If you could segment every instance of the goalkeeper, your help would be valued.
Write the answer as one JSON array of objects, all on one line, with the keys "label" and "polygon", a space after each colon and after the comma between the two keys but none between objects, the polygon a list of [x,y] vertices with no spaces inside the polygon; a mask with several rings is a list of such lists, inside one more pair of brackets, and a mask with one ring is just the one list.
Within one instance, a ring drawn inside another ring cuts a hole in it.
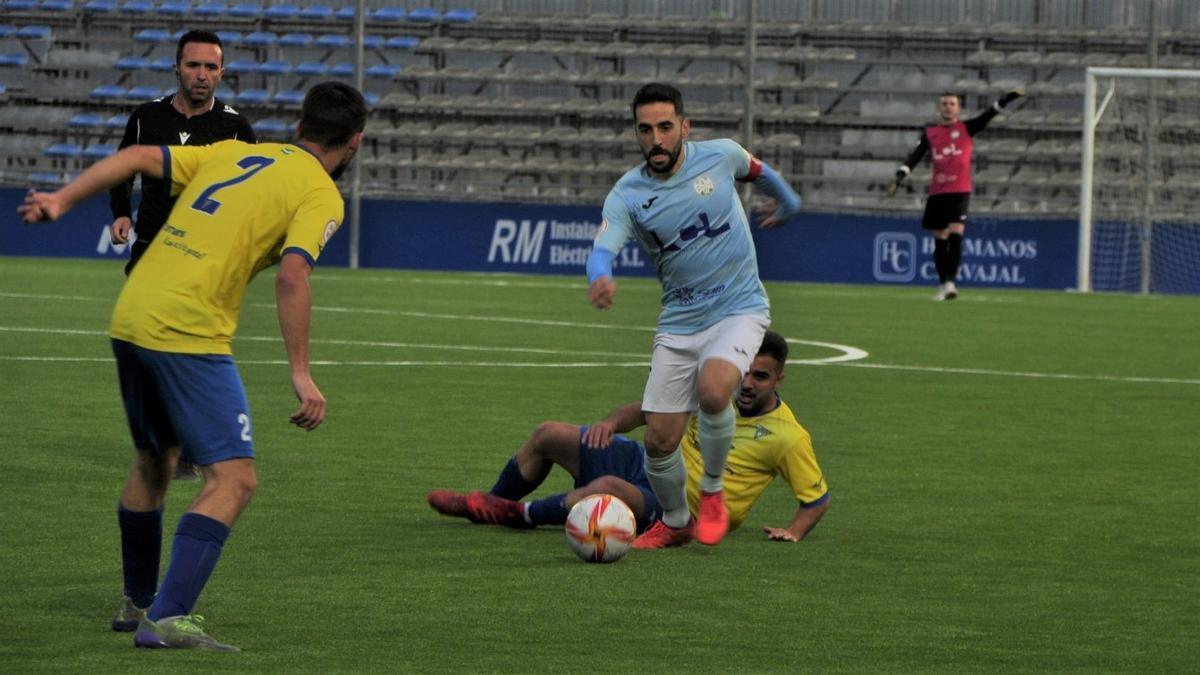
[{"label": "goalkeeper", "polygon": [[943,93],[938,100],[939,122],[925,128],[917,146],[902,163],[887,190],[887,196],[891,197],[926,153],[932,151],[932,174],[922,222],[923,229],[932,230],[935,240],[934,259],[939,279],[939,286],[934,301],[954,300],[958,295],[955,283],[961,258],[962,242],[972,188],[971,169],[974,136],[983,130],[1000,111],[1025,93],[1019,88],[1010,92],[978,115],[965,121],[960,121],[961,101],[957,94]]},{"label": "goalkeeper", "polygon": [[[639,532],[651,525],[663,513],[644,473],[644,449],[638,442],[620,435],[646,423],[640,401],[622,406],[594,425],[583,426],[551,421],[541,423],[513,458],[509,460],[489,492],[458,493],[437,489],[428,494],[428,503],[441,514],[520,529],[565,523],[570,507],[589,494],[610,493],[625,501],[637,517]],[[763,526],[767,540],[793,542],[803,539],[828,510],[829,490],[815,457],[809,435],[777,393],[787,356],[788,344],[781,335],[767,329],[760,349],[734,395],[738,415],[725,478],[731,530],[744,523],[752,506],[777,475],[784,477],[799,505],[787,526]],[[686,490],[691,513],[696,513],[703,465],[698,445],[697,416],[692,416],[680,447],[687,470]],[[526,502],[520,501],[542,484],[556,463],[574,477],[574,490]]]}]

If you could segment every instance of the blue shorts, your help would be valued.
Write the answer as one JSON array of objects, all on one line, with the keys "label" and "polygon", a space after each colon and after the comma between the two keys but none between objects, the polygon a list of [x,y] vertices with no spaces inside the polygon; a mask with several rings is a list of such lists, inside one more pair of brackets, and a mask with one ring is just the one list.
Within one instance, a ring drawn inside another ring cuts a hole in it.
[{"label": "blue shorts", "polygon": [[180,446],[182,460],[203,466],[230,459],[254,457],[248,401],[237,369],[231,356],[169,353],[142,348],[127,341],[112,339],[112,348],[116,358],[122,396],[130,431],[136,448],[159,453],[170,447]]},{"label": "blue shorts", "polygon": [[645,473],[644,464],[644,449],[641,444],[634,440],[621,435],[615,435],[609,446],[603,449],[594,450],[586,446],[582,441],[587,429],[584,425],[580,435],[578,475],[575,480],[575,488],[583,487],[592,481],[603,476],[614,476],[632,484],[642,492],[645,505],[645,516],[638,520],[638,531],[642,531],[662,516],[662,509]]}]

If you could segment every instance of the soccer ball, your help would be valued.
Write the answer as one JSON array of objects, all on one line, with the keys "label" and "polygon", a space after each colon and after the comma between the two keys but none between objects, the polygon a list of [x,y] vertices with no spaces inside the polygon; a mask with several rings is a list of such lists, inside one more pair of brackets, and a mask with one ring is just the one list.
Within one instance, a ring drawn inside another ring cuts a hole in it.
[{"label": "soccer ball", "polygon": [[631,509],[621,499],[609,494],[593,494],[576,503],[568,515],[565,528],[566,538],[573,551],[585,562],[612,563],[624,556],[636,536],[636,519]]}]

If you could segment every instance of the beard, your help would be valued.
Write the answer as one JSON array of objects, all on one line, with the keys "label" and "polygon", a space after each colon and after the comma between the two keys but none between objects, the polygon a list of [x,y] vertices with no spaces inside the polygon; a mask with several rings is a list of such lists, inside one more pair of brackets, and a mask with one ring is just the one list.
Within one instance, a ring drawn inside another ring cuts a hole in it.
[{"label": "beard", "polygon": [[[646,163],[649,172],[653,174],[669,174],[675,169],[682,146],[682,140],[672,151],[665,148],[655,148],[645,154]],[[669,160],[665,168],[661,170],[655,168],[651,160],[654,156],[665,156]]]},{"label": "beard", "polygon": [[350,153],[330,174],[331,179],[336,182],[342,177],[346,170],[350,165],[354,157],[354,153]]}]

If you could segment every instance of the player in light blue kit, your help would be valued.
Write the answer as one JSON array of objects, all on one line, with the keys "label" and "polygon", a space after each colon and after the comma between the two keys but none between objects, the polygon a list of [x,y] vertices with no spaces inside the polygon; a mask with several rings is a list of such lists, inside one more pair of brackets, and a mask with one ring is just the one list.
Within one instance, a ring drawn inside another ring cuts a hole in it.
[{"label": "player in light blue kit", "polygon": [[[617,252],[635,236],[654,261],[662,288],[662,305],[642,405],[646,419],[646,475],[664,511],[662,519],[633,542],[634,548],[653,549],[684,545],[694,538],[709,546],[721,542],[730,522],[723,495],[723,475],[736,424],[731,398],[758,350],[770,321],[769,302],[758,276],[756,256],[748,220],[737,193],[737,182],[752,182],[771,199],[760,224],[766,229],[787,222],[799,211],[800,198],[779,174],[730,139],[688,142],[690,122],[684,115],[682,94],[672,86],[651,82],[637,91],[632,104],[636,136],[647,163],[627,172],[608,195],[603,210],[604,219],[587,264],[589,302],[598,309],[611,308],[616,289],[611,273]],[[700,446],[704,464],[697,523],[692,523],[685,492],[687,474],[679,448],[690,415],[698,406]]]}]

